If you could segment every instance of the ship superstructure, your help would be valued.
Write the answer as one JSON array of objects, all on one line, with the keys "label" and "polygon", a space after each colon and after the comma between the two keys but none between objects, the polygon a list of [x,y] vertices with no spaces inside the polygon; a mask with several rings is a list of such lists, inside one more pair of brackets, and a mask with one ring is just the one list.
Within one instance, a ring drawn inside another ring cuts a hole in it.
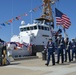
[{"label": "ship superstructure", "polygon": [[21,26],[20,27],[19,26],[20,30],[19,36],[14,35],[11,39],[11,42],[18,42],[23,43],[23,42],[31,44],[40,45],[46,45],[46,44],[48,40],[51,35],[51,33],[50,28],[48,24],[50,23],[45,21],[45,20],[40,21],[38,20],[34,20],[36,21],[32,24],[29,24],[25,25],[24,21],[21,22]]},{"label": "ship superstructure", "polygon": [[[11,55],[17,56],[15,55],[19,55],[18,54],[22,56],[23,55],[25,54],[26,56],[28,51],[26,50],[26,53],[24,53],[25,51],[25,49],[27,49],[25,45],[24,47],[24,43],[25,44],[29,46],[32,45],[32,53],[37,54],[35,53],[39,51],[40,53],[43,49],[46,44],[47,46],[47,43],[50,37],[52,37],[53,41],[55,41],[54,38],[54,36],[52,36],[52,32],[54,28],[54,22],[52,12],[51,5],[54,0],[43,0],[43,12],[40,18],[35,19],[32,24],[25,24],[25,21],[21,21],[21,23],[20,28],[19,26],[20,31],[19,35],[13,35],[13,36],[10,41],[10,42],[14,42],[22,44],[23,46],[21,49],[21,52],[20,50],[18,51],[11,51],[14,53]],[[27,54],[30,55],[30,52]],[[34,45],[34,49],[33,47]]]},{"label": "ship superstructure", "polygon": [[23,22],[22,20],[21,24],[20,28],[19,26],[20,30],[19,36],[15,35],[11,38],[11,42],[16,42],[23,43],[23,42],[31,44],[40,45],[46,45],[49,38],[50,37],[52,37],[51,32],[51,31],[54,27],[54,23],[52,14],[51,3],[54,1],[52,0],[43,0],[43,4],[44,4],[43,8],[43,12],[40,18],[34,20],[33,24],[25,24],[24,20]]}]

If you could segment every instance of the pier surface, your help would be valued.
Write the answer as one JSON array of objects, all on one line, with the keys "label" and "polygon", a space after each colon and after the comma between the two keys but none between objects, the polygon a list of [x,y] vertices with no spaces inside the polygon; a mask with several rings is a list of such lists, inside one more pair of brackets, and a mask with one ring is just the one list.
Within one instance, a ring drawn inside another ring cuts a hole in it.
[{"label": "pier surface", "polygon": [[61,64],[57,64],[54,66],[52,66],[51,60],[49,66],[47,66],[45,65],[46,61],[47,60],[43,60],[40,58],[35,58],[33,59],[28,59],[20,60],[16,60],[13,62],[10,63],[12,64],[5,66],[0,66],[0,75],[76,75],[76,61],[73,61],[69,63],[70,62],[66,62],[63,64],[59,63]]}]

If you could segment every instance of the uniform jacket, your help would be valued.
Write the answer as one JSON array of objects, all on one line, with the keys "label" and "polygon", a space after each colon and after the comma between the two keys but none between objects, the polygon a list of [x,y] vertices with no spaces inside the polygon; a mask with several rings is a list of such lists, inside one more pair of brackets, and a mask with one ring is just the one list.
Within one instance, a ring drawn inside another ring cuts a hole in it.
[{"label": "uniform jacket", "polygon": [[71,42],[70,41],[66,41],[65,44],[65,48],[66,50],[71,49]]},{"label": "uniform jacket", "polygon": [[48,42],[47,45],[48,50],[52,50],[50,51],[53,52],[55,51],[55,47],[53,42]]},{"label": "uniform jacket", "polygon": [[75,48],[76,48],[76,42],[73,41],[71,47],[72,45],[72,49]]}]

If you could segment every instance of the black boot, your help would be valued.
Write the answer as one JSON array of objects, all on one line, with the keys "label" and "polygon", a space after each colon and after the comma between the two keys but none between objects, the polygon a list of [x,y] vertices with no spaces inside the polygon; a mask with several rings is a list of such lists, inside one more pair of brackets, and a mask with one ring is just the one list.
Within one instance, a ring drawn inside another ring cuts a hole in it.
[{"label": "black boot", "polygon": [[50,65],[46,63],[45,65],[47,66]]}]

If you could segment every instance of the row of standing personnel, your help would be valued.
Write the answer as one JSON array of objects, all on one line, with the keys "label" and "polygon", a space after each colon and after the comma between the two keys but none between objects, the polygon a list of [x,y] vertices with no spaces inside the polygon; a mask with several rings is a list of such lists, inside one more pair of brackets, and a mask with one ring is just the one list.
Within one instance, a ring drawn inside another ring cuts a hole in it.
[{"label": "row of standing personnel", "polygon": [[[56,42],[56,47],[54,44],[52,40],[52,38],[50,38],[47,44],[47,50],[48,48],[47,54],[48,52],[47,60],[46,64],[44,64],[48,66],[50,61],[50,54],[52,57],[52,65],[55,65],[55,62],[59,64],[60,60],[60,55],[61,57],[61,63],[64,63],[64,61],[67,62],[67,55],[68,53],[69,62],[73,61],[74,55],[75,53],[75,60],[76,58],[76,44],[75,39],[72,39],[72,41],[69,41],[69,38],[66,38],[65,41],[61,34],[57,37]],[[57,61],[55,61],[55,50],[57,53]]]}]

